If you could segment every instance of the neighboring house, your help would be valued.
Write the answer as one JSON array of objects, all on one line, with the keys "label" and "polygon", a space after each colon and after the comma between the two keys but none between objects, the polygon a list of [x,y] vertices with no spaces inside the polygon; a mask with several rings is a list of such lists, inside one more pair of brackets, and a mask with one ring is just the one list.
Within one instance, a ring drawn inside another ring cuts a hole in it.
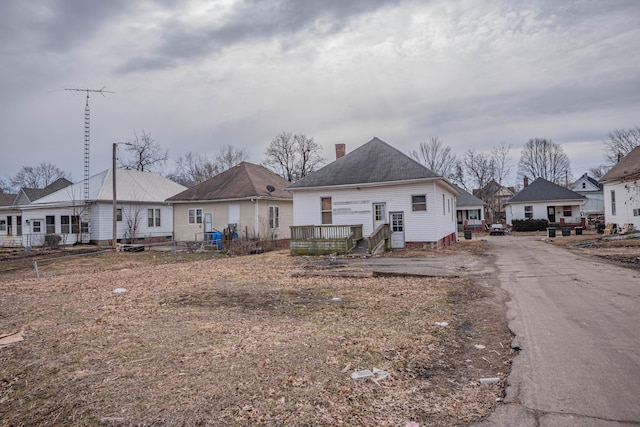
[{"label": "neighboring house", "polygon": [[[113,171],[109,169],[89,178],[89,200],[83,200],[84,188],[84,180],[68,186],[26,205],[18,206],[22,212],[23,246],[35,246],[42,245],[46,234],[56,234],[61,236],[63,244],[84,243],[111,244],[113,239]],[[116,202],[117,240],[126,240],[166,238],[172,238],[172,207],[163,202],[169,197],[184,190],[185,187],[157,174],[132,170],[116,169]]]},{"label": "neighboring house", "polygon": [[[382,225],[390,226],[390,243],[392,248],[401,248],[406,246],[447,245],[456,241],[456,198],[460,192],[447,180],[378,138],[374,138],[352,152],[342,156],[344,144],[336,144],[336,160],[287,187],[293,193],[294,207],[294,228],[314,230],[307,240],[319,239],[321,235],[334,232],[335,226],[357,226],[362,237],[370,236]],[[312,253],[331,251],[331,247],[316,246]],[[292,247],[292,253],[304,253],[304,242],[300,242],[299,249]],[[292,245],[296,236],[292,236]]]},{"label": "neighboring house", "polygon": [[473,195],[484,201],[485,205],[487,219],[491,222],[495,222],[504,221],[506,218],[505,205],[508,200],[515,195],[516,191],[514,187],[507,187],[500,184],[494,180],[491,180],[483,187],[479,189],[474,189],[472,192]]},{"label": "neighboring house", "polygon": [[38,188],[22,188],[15,199],[14,205],[18,206],[27,205],[43,197],[53,193],[72,184],[73,183],[65,178],[60,178],[42,189]]},{"label": "neighboring house", "polygon": [[625,224],[633,224],[636,228],[640,228],[640,147],[636,147],[607,172],[599,181],[603,184],[604,202],[604,213],[606,223],[613,223],[618,224],[621,228]]},{"label": "neighboring house", "polygon": [[585,218],[581,216],[582,206],[586,200],[586,197],[566,188],[541,178],[537,178],[530,185],[525,177],[523,189],[506,202],[506,216],[507,224],[513,225],[513,220],[538,219],[546,219],[551,224],[564,227],[586,226]]},{"label": "neighboring house", "polygon": [[458,231],[469,230],[481,231],[485,229],[485,223],[484,208],[486,203],[482,200],[463,189],[458,186],[456,187],[460,193],[456,199],[456,206]]},{"label": "neighboring house", "polygon": [[589,177],[587,173],[584,173],[578,180],[571,184],[570,189],[573,191],[586,197],[587,199],[582,208],[582,216],[594,219],[599,215],[604,215],[604,200],[603,185],[593,178]]},{"label": "neighboring house", "polygon": [[289,239],[292,222],[293,202],[292,195],[283,189],[291,183],[260,165],[243,162],[205,181],[167,199],[173,207],[173,221],[176,240],[194,241],[202,241],[207,233],[228,229],[235,230],[239,236],[248,239],[259,238],[273,240]]},{"label": "neighboring house", "polygon": [[21,211],[14,206],[14,202],[17,196],[16,194],[10,194],[0,193],[0,246],[19,246],[21,243],[22,228],[21,227]]}]

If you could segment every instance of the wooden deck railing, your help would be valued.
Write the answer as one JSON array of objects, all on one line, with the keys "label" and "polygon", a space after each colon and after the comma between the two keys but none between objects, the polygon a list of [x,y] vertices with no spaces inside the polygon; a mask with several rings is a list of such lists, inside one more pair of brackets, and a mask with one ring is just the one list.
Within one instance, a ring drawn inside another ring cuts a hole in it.
[{"label": "wooden deck railing", "polygon": [[371,235],[367,237],[368,249],[368,253],[372,254],[374,250],[380,242],[386,239],[390,239],[390,228],[389,224],[382,224],[376,228],[371,234]]},{"label": "wooden deck railing", "polygon": [[291,226],[291,240],[335,240],[353,238],[357,240],[362,238],[362,225],[321,225],[319,226],[313,225],[307,226]]}]

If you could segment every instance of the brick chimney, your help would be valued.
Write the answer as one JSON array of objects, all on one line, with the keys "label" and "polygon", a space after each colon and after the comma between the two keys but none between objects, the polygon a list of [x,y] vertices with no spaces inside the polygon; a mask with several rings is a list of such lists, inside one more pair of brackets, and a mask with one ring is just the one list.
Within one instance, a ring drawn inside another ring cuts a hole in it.
[{"label": "brick chimney", "polygon": [[335,144],[336,160],[342,157],[346,154],[346,145],[343,143],[338,143],[340,144]]},{"label": "brick chimney", "polygon": [[529,178],[526,176],[524,176],[524,184],[523,182],[524,187],[527,187],[529,184]]}]

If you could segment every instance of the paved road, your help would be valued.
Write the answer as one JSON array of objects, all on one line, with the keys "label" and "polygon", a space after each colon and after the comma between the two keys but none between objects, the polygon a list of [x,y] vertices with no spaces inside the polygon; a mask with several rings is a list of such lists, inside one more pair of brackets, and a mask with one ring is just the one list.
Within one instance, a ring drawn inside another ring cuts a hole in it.
[{"label": "paved road", "polygon": [[542,242],[540,237],[492,236],[491,240],[501,286],[511,294],[511,300],[508,304],[509,326],[516,335],[514,342],[521,350],[515,360],[508,380],[506,404],[500,406],[491,417],[478,425],[483,427],[498,426],[640,426],[640,273],[580,257],[568,250]]}]

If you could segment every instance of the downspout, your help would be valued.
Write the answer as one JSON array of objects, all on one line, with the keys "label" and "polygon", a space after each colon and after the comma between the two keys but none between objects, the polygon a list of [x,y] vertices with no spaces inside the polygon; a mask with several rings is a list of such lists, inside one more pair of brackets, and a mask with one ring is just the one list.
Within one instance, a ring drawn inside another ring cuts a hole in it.
[{"label": "downspout", "polygon": [[259,211],[259,206],[258,199],[256,199],[252,198],[251,200],[254,204],[254,233],[256,237],[256,238],[260,238],[259,227],[258,215]]}]

